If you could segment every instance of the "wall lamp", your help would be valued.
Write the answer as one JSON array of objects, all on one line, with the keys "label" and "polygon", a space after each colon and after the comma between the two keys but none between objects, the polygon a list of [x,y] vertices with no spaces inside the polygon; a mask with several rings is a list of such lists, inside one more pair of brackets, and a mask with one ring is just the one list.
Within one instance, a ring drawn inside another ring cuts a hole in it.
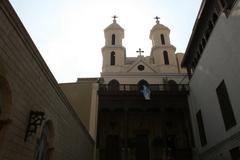
[{"label": "wall lamp", "polygon": [[44,117],[45,113],[44,112],[36,111],[30,111],[29,116],[28,124],[27,129],[25,135],[24,141],[26,142],[28,137],[29,137],[33,134],[36,134],[38,126],[41,126],[42,123],[45,118]]}]

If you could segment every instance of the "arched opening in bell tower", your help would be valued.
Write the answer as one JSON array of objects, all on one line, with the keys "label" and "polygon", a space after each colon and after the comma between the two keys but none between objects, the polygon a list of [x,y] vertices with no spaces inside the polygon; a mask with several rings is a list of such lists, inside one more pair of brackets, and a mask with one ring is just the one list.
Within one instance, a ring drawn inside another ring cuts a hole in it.
[{"label": "arched opening in bell tower", "polygon": [[165,65],[169,65],[169,61],[168,52],[167,51],[163,51],[164,61]]},{"label": "arched opening in bell tower", "polygon": [[111,40],[113,46],[114,44],[115,46],[115,34],[112,34],[112,42]]},{"label": "arched opening in bell tower", "polygon": [[111,54],[110,64],[113,65],[115,65],[115,53],[116,52],[112,51]]},{"label": "arched opening in bell tower", "polygon": [[161,37],[161,41],[162,45],[165,45],[165,39],[163,34],[161,34],[160,37]]}]

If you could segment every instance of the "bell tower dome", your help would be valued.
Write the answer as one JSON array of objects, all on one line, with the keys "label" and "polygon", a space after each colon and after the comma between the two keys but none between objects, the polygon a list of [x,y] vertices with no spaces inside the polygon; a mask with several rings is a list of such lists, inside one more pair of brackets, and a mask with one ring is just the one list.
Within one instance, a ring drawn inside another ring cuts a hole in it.
[{"label": "bell tower dome", "polygon": [[105,45],[108,46],[122,46],[122,40],[124,37],[124,29],[116,22],[116,18],[118,17],[114,16],[113,15],[114,20],[113,18],[113,23],[107,27],[104,31],[105,39]]},{"label": "bell tower dome", "polygon": [[150,34],[150,38],[152,41],[152,46],[154,47],[159,46],[170,45],[170,37],[169,39],[170,30],[169,28],[159,23],[159,17],[155,17],[156,21],[156,26],[155,24],[151,30]]},{"label": "bell tower dome", "polygon": [[122,41],[124,37],[124,30],[116,21],[117,16],[113,16],[113,23],[108,26],[104,31],[105,41],[105,45],[102,49],[103,63],[102,68],[102,72],[120,72],[122,67],[125,63],[126,54],[126,50],[122,45]]},{"label": "bell tower dome", "polygon": [[168,66],[168,68],[171,66],[176,66],[177,64],[176,58],[175,55],[176,48],[171,44],[170,39],[170,29],[162,24],[160,24],[159,20],[160,18],[156,16],[155,19],[156,19],[156,23],[153,27],[150,32],[150,39],[152,40],[152,44],[151,55],[153,57],[154,63],[155,65],[162,66],[162,69],[164,66]]}]

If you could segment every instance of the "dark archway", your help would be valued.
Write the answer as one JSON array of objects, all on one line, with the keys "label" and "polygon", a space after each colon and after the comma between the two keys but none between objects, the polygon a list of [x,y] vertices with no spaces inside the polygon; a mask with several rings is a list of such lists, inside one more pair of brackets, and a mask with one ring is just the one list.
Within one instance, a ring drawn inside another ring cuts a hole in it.
[{"label": "dark archway", "polygon": [[169,80],[168,83],[170,91],[177,91],[178,90],[178,86],[176,82],[177,81],[171,80]]},{"label": "dark archway", "polygon": [[117,80],[113,79],[115,80],[111,80],[108,85],[109,90],[112,91],[119,91],[120,87],[120,84]]},{"label": "dark archway", "polygon": [[144,86],[149,87],[149,83],[145,80],[140,80],[137,85],[138,85],[138,89],[139,91],[143,90],[143,86],[146,85]]}]

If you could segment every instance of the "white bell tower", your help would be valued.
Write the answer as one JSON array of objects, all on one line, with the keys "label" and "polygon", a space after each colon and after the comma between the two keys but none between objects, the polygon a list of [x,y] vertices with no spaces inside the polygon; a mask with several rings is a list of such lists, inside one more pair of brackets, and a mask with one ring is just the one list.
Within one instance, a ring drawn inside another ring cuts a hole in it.
[{"label": "white bell tower", "polygon": [[102,68],[102,72],[120,72],[121,70],[121,69],[125,63],[126,55],[126,50],[122,45],[122,40],[124,37],[124,30],[116,21],[117,16],[113,16],[113,23],[107,27],[104,31],[105,39],[105,45],[102,49],[103,63]]},{"label": "white bell tower", "polygon": [[155,66],[156,65],[169,65],[167,66],[175,65],[173,66],[177,65],[177,63],[175,55],[176,48],[172,45],[171,46],[169,34],[170,34],[170,29],[167,27],[159,23],[159,20],[160,18],[156,16],[155,18],[156,20],[156,25],[154,25],[150,32],[150,39],[152,40],[152,44],[151,55],[153,58]]}]

